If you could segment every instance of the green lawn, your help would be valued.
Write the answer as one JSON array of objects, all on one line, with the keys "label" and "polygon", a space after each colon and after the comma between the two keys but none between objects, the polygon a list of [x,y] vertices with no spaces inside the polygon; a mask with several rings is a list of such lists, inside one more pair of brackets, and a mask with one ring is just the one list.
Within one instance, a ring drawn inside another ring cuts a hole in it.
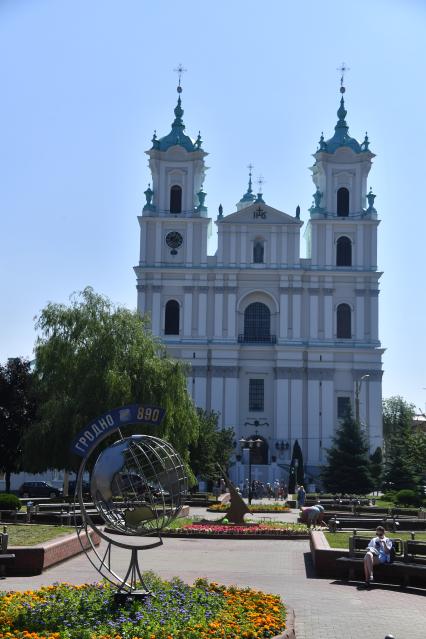
[{"label": "green lawn", "polygon": [[75,532],[75,528],[71,527],[39,524],[33,524],[29,525],[23,524],[11,524],[7,526],[7,531],[9,535],[9,539],[8,543],[9,547],[22,546],[29,546],[38,544],[70,533]]},{"label": "green lawn", "polygon": [[375,498],[375,506],[380,507],[390,508],[394,508],[399,507],[393,501],[389,501],[384,499],[379,498]]},{"label": "green lawn", "polygon": [[[326,532],[324,533],[331,548],[342,548],[349,549],[349,538],[353,534],[349,531],[345,532],[338,532],[334,533]],[[411,532],[400,532],[398,533],[385,533],[390,538],[398,538],[404,540],[411,540]],[[415,532],[415,540],[420,541],[426,541],[426,532]],[[358,535],[372,538],[376,535],[374,531],[359,531]]]}]

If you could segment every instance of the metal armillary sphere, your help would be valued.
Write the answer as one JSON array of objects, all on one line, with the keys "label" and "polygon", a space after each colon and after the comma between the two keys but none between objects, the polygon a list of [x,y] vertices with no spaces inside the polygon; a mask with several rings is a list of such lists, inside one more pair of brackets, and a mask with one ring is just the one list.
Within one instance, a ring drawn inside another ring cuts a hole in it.
[{"label": "metal armillary sphere", "polygon": [[[153,407],[129,406],[109,412],[109,421],[103,416],[81,432],[74,442],[73,451],[83,456],[77,479],[74,504],[76,527],[81,544],[91,562],[101,575],[118,587],[118,597],[146,595],[147,591],[139,568],[138,551],[162,545],[161,532],[178,514],[187,488],[187,479],[183,462],[178,454],[169,443],[156,437],[145,435],[134,435],[122,438],[120,428],[126,423],[146,422],[146,408],[150,410],[149,416],[157,417],[153,422],[159,424],[165,412]],[[90,492],[94,507],[89,508],[84,502],[82,488],[84,475],[102,441],[117,430],[121,438],[98,454],[91,473]],[[123,550],[130,554],[127,572],[123,577],[118,574],[119,566],[116,549],[121,549],[119,565],[123,566]],[[102,538],[101,546],[96,547],[91,537],[92,530]],[[142,543],[141,537],[159,537],[154,541]],[[100,517],[106,527],[100,527],[94,521]],[[86,537],[93,553],[88,554],[85,542]],[[103,423],[108,424],[102,433],[98,425]],[[139,581],[144,589],[138,590]]]}]

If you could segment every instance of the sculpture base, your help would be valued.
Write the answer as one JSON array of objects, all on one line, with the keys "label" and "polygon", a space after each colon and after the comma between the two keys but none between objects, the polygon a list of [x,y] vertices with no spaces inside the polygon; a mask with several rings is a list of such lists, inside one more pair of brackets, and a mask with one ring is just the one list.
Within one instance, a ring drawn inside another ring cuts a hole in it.
[{"label": "sculpture base", "polygon": [[151,591],[140,589],[130,592],[122,591],[118,591],[114,596],[115,605],[120,606],[124,605],[130,601],[135,600],[143,602],[150,596],[152,595]]}]

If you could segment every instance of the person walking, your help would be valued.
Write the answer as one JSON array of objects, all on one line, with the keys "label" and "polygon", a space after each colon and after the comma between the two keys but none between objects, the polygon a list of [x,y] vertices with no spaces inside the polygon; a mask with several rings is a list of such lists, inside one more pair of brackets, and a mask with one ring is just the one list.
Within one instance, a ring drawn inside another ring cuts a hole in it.
[{"label": "person walking", "polygon": [[306,495],[305,489],[304,488],[302,484],[301,486],[299,486],[297,493],[297,498],[298,508],[302,508],[304,506]]}]

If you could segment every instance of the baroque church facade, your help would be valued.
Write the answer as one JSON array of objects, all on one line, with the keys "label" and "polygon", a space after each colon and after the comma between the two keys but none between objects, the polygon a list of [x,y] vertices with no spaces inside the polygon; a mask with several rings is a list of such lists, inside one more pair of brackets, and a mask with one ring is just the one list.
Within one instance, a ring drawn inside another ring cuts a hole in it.
[{"label": "baroque church facade", "polygon": [[371,453],[382,443],[381,381],[382,377],[382,353],[378,333],[378,307],[377,228],[379,223],[371,189],[367,194],[367,179],[374,155],[370,150],[367,134],[362,144],[349,135],[342,87],[334,134],[328,141],[321,136],[311,173],[316,189],[306,230],[307,258],[300,258],[301,222],[299,206],[294,217],[266,203],[261,193],[254,195],[250,173],[248,189],[233,211],[224,212],[221,205],[216,220],[218,247],[215,255],[207,255],[207,239],[213,225],[204,202],[205,152],[200,134],[194,142],[185,132],[179,82],[175,118],[169,134],[158,139],[155,133],[148,154],[153,184],[145,190],[146,203],[140,216],[140,259],[136,269],[139,313],[150,315],[152,332],[161,338],[172,356],[189,364],[188,391],[197,406],[219,412],[219,426],[235,429],[235,451],[231,473],[232,479],[240,484],[248,475],[248,448],[241,449],[240,440],[257,440],[251,451],[252,477],[267,482],[287,478],[294,441],[298,441],[302,449],[307,477],[316,478],[340,420],[350,405],[366,431]]}]

